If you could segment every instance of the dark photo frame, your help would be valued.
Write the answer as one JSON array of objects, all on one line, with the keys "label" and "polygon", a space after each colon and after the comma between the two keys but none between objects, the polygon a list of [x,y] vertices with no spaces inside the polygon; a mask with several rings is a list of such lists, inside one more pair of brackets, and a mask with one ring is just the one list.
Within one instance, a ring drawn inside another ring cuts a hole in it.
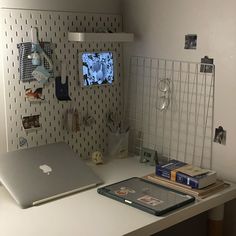
[{"label": "dark photo frame", "polygon": [[219,125],[219,127],[215,129],[214,143],[215,142],[221,144],[226,145],[226,132],[221,125],[220,127]]},{"label": "dark photo frame", "polygon": [[184,49],[196,49],[197,47],[197,35],[195,34],[187,34],[189,35],[185,35],[185,45]]}]

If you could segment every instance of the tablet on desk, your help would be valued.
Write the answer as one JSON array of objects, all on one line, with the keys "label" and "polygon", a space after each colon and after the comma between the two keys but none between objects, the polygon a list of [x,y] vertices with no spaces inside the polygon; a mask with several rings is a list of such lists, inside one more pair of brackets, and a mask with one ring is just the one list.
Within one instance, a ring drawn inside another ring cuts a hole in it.
[{"label": "tablet on desk", "polygon": [[164,214],[172,210],[176,209],[196,200],[193,196],[173,190],[151,182],[141,178],[133,177],[120,182],[115,183],[104,187],[98,188],[98,193],[106,196],[121,202],[137,208],[152,214],[159,216]]}]

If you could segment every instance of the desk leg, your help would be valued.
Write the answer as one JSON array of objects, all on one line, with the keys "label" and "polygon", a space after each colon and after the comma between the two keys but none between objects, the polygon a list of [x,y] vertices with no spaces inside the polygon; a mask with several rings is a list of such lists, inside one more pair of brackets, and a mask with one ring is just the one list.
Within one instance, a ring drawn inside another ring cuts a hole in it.
[{"label": "desk leg", "polygon": [[208,216],[208,236],[223,236],[223,228],[224,210],[224,205],[220,205],[220,206],[214,208],[210,210],[209,209]]}]

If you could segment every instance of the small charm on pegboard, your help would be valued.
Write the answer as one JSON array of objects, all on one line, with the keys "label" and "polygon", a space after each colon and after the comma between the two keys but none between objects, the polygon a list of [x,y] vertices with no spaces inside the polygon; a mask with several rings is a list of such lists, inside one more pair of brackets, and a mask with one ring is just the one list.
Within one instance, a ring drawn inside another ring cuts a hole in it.
[{"label": "small charm on pegboard", "polygon": [[214,142],[224,145],[226,145],[226,130],[223,130],[225,129],[221,126],[217,127],[219,128],[215,128],[215,131]]},{"label": "small charm on pegboard", "polygon": [[40,121],[39,119],[40,115],[30,115],[32,116],[28,116],[22,117],[22,124],[24,129],[28,132],[37,130],[41,129],[42,125],[41,127]]},{"label": "small charm on pegboard", "polygon": [[45,96],[43,94],[43,88],[41,87],[39,87],[34,89],[30,88],[27,88],[25,91],[25,96],[29,102],[40,102],[45,101]]},{"label": "small charm on pegboard", "polygon": [[189,34],[185,35],[185,45],[184,49],[196,49],[197,47],[197,35],[195,34]]},{"label": "small charm on pegboard", "polygon": [[68,110],[67,109],[65,116],[65,126],[68,131],[77,132],[80,130],[79,123],[79,114],[77,109],[76,108],[72,108]]},{"label": "small charm on pegboard", "polygon": [[27,139],[23,137],[19,137],[19,146],[22,147],[28,147],[28,143]]}]

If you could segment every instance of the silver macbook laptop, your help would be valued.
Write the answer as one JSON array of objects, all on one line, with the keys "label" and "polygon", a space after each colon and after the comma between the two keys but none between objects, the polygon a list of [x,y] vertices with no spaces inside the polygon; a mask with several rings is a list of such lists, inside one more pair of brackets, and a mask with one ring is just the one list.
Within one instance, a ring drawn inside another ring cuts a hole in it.
[{"label": "silver macbook laptop", "polygon": [[36,205],[70,194],[90,188],[102,183],[102,181],[73,151],[66,143],[56,143],[55,144],[51,144],[7,153],[0,156],[0,181],[7,189],[12,196],[21,207],[25,208]]}]

